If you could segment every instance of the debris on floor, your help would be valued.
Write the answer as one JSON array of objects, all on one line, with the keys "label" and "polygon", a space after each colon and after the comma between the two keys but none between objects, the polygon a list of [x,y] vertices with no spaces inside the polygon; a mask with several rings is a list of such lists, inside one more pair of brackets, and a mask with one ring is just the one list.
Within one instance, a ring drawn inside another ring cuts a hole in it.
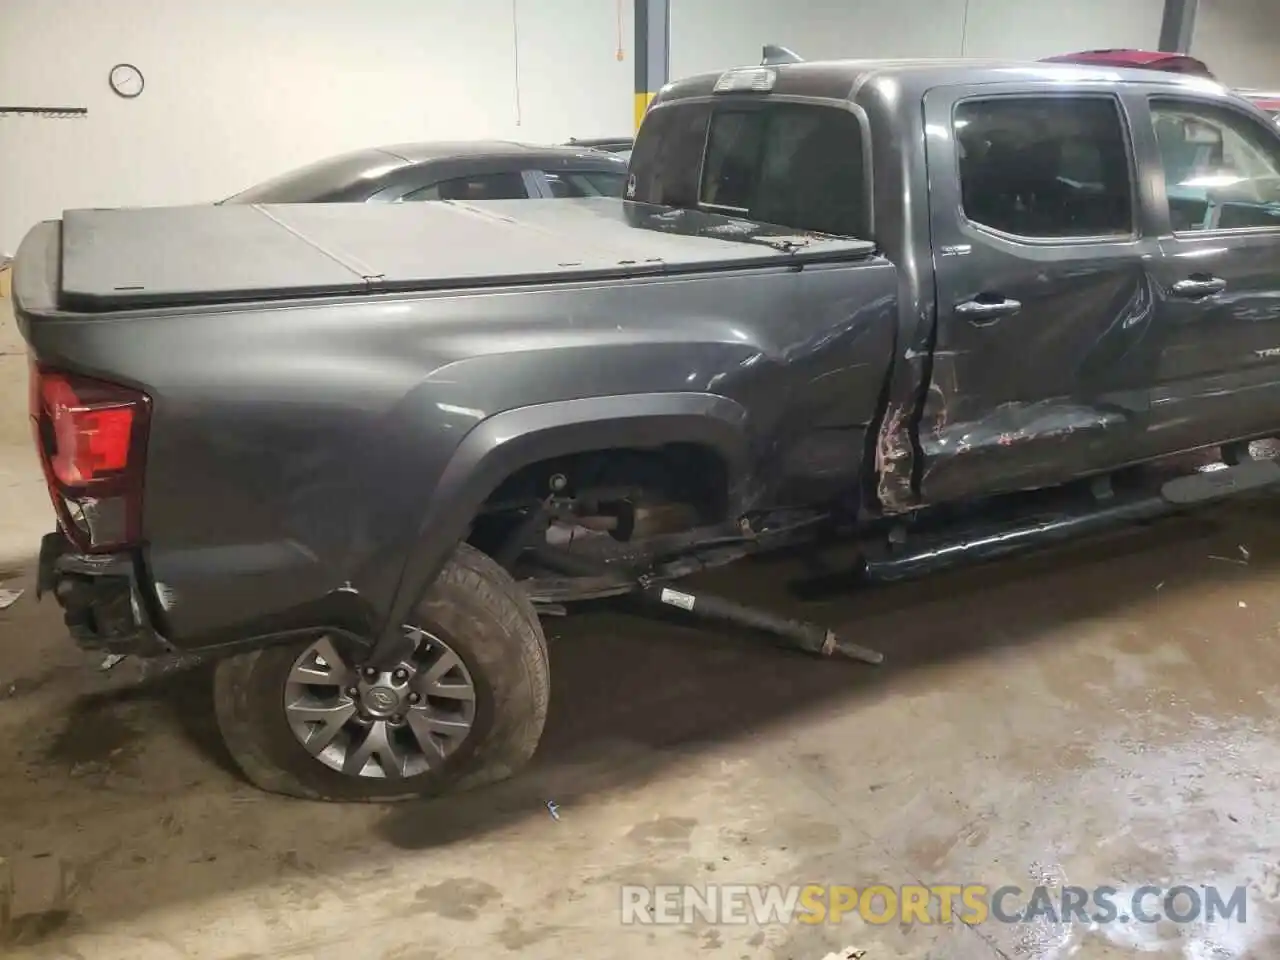
[{"label": "debris on floor", "polygon": [[554,820],[559,821],[560,817],[559,813],[560,807],[554,800],[548,800],[546,803],[546,807],[549,813]]},{"label": "debris on floor", "polygon": [[12,590],[5,588],[0,588],[0,610],[6,609],[13,605],[24,593],[24,589]]},{"label": "debris on floor", "polygon": [[1219,555],[1209,554],[1208,559],[1229,563],[1242,566],[1247,566],[1251,556],[1250,552],[1244,545],[1238,545],[1237,549],[1240,555],[1241,559]]},{"label": "debris on floor", "polygon": [[862,960],[866,955],[866,950],[852,947],[847,947],[838,953],[830,953],[821,960]]},{"label": "debris on floor", "polygon": [[126,659],[126,656],[121,654],[108,654],[101,663],[99,669],[103,672],[109,671]]}]

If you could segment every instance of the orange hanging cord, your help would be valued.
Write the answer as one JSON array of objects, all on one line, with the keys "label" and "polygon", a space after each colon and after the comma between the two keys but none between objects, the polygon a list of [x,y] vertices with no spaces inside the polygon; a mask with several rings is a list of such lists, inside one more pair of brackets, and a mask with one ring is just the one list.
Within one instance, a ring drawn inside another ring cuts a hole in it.
[{"label": "orange hanging cord", "polygon": [[620,62],[625,59],[624,41],[623,32],[623,0],[617,0],[616,5],[617,35],[617,41],[616,60]]}]

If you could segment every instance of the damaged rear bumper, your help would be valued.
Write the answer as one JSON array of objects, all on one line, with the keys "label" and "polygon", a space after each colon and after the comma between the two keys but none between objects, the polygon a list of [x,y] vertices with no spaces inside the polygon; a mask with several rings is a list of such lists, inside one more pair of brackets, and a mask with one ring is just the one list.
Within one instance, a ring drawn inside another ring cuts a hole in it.
[{"label": "damaged rear bumper", "polygon": [[67,627],[76,643],[84,649],[140,656],[154,656],[171,652],[170,646],[154,627],[140,583],[137,562],[132,554],[81,554],[61,532],[46,534],[41,543],[36,591],[38,599],[46,593],[54,595],[62,610]]}]

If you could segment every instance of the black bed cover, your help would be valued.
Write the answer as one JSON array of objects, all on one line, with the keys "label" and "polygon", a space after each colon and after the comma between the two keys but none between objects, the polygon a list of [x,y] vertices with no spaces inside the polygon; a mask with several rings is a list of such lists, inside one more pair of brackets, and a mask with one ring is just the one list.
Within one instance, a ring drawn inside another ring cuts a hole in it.
[{"label": "black bed cover", "polygon": [[874,250],[868,242],[808,235],[717,214],[642,206],[609,197],[573,201],[524,200],[475,203],[231,205],[67,211],[62,219],[60,305],[63,310],[104,311],[393,291],[416,291],[677,273],[722,268],[780,265],[797,260],[861,257]]}]

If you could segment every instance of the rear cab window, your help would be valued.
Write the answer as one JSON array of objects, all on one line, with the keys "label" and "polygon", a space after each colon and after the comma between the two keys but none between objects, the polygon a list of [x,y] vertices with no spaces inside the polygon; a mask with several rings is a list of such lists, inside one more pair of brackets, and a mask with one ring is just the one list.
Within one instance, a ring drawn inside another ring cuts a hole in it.
[{"label": "rear cab window", "polygon": [[842,106],[793,102],[727,101],[713,104],[697,101],[657,106],[646,120],[630,162],[635,191],[628,191],[628,199],[665,206],[694,207],[800,231],[866,239],[870,237],[870,192],[864,157],[863,131],[857,115]]}]

